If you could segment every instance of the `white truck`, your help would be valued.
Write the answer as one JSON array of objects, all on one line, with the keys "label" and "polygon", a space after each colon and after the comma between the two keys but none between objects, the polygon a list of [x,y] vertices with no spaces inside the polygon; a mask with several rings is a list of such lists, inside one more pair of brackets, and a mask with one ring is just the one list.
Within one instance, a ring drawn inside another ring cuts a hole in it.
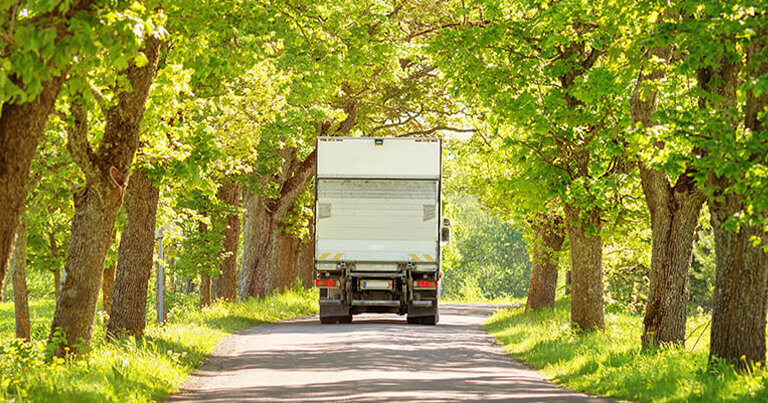
[{"label": "white truck", "polygon": [[435,325],[439,319],[439,307],[441,268],[441,246],[447,244],[450,235],[449,222],[441,218],[441,140],[436,138],[375,138],[319,137],[317,143],[315,226],[315,279],[319,291],[320,323],[350,323],[354,314],[369,312],[407,314],[408,323]]}]

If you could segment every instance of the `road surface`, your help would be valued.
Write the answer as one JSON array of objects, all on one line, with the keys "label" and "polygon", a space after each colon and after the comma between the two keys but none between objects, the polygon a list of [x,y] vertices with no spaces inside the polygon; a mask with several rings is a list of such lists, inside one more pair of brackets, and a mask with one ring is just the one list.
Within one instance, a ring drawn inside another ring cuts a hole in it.
[{"label": "road surface", "polygon": [[490,336],[478,328],[497,306],[474,304],[442,304],[439,326],[407,325],[404,316],[375,314],[356,315],[352,324],[320,325],[317,317],[297,319],[248,329],[230,337],[220,344],[203,367],[182,386],[180,392],[168,398],[169,402],[213,402],[290,401],[301,402],[356,401],[430,402],[449,401],[579,402],[598,402],[602,400],[561,389],[543,380],[534,372],[506,357]]}]

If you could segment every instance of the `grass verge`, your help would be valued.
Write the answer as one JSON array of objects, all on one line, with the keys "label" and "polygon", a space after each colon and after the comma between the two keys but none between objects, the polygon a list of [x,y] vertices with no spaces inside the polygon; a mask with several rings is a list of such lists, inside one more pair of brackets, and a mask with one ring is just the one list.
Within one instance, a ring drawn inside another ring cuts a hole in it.
[{"label": "grass verge", "polygon": [[540,370],[545,377],[571,390],[636,402],[716,402],[721,401],[768,402],[768,374],[762,367],[750,373],[738,373],[724,363],[713,367],[707,367],[709,341],[709,315],[699,314],[688,319],[686,347],[643,351],[639,348],[643,317],[621,312],[606,313],[606,331],[580,335],[571,330],[569,316],[569,299],[557,300],[555,311],[525,312],[524,306],[502,310],[490,317],[484,328],[503,344],[510,355]]},{"label": "grass verge", "polygon": [[[224,337],[241,329],[286,318],[317,313],[317,292],[295,288],[282,294],[274,294],[264,299],[230,303],[217,303],[204,309],[193,307],[179,308],[164,326],[149,324],[143,339],[125,338],[110,342],[105,341],[103,317],[98,318],[91,352],[86,358],[65,360],[59,359],[49,362],[44,361],[45,338],[41,337],[28,344],[9,338],[8,322],[13,320],[13,306],[6,303],[0,305],[0,400],[26,401],[107,402],[147,402],[162,399],[177,388],[187,377],[199,367],[214,348]],[[52,300],[40,301],[39,313],[52,315]]]}]

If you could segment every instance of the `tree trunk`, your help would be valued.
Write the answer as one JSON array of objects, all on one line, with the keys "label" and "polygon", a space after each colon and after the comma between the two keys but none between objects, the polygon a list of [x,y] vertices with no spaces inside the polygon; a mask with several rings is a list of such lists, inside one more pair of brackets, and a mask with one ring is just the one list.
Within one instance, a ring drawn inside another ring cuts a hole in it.
[{"label": "tree trunk", "polygon": [[[216,298],[223,299],[229,301],[234,300],[237,296],[237,262],[238,244],[240,233],[240,219],[239,214],[233,214],[226,217],[227,225],[224,231],[224,238],[223,251],[226,255],[220,266],[221,275],[218,280],[216,290]],[[241,191],[240,186],[227,177],[219,189],[217,198],[232,207],[239,208]]]},{"label": "tree trunk", "polygon": [[306,289],[311,289],[315,284],[313,275],[314,269],[314,244],[312,240],[311,242],[303,244],[299,252],[298,277],[302,285]]},{"label": "tree trunk", "polygon": [[[8,272],[19,217],[24,207],[24,202],[27,194],[26,187],[32,161],[40,139],[43,135],[46,123],[65,79],[67,66],[62,71],[54,68],[54,61],[52,57],[49,61],[40,61],[54,75],[49,79],[40,83],[42,87],[40,94],[29,102],[21,103],[3,102],[0,114],[0,190],[0,250],[0,278],[5,278]],[[56,34],[56,44],[60,43],[71,35],[68,24],[71,18],[90,9],[93,1],[73,1],[65,14],[54,11],[39,16],[35,19],[38,26],[51,26]],[[19,77],[13,75],[7,78],[18,87],[25,90],[26,86]]]},{"label": "tree trunk", "polygon": [[724,359],[743,370],[757,361],[765,365],[766,355],[766,301],[768,297],[768,258],[761,248],[752,246],[751,236],[765,236],[761,229],[752,227],[741,228],[738,232],[725,228],[724,224],[728,219],[741,210],[741,199],[735,195],[726,195],[724,201],[709,200],[711,219],[715,239],[716,273],[711,332],[710,357]]},{"label": "tree trunk", "polygon": [[103,310],[108,316],[111,315],[111,311],[116,274],[115,271],[116,271],[115,262],[106,266],[103,272],[102,279],[102,300]]},{"label": "tree trunk", "polygon": [[61,286],[61,268],[57,268],[52,270],[54,285],[54,293],[57,300],[59,295],[60,294]]},{"label": "tree trunk", "polygon": [[86,185],[75,192],[75,210],[65,268],[66,277],[57,301],[51,331],[52,341],[58,340],[54,337],[60,330],[66,341],[54,346],[54,354],[60,356],[78,352],[91,341],[95,313],[105,259],[110,246],[116,217],[122,204],[127,175],[139,144],[140,128],[149,89],[155,77],[161,41],[153,37],[147,37],[142,53],[147,56],[148,64],[142,67],[132,65],[122,72],[131,88],[117,95],[117,103],[106,110],[106,124],[103,137],[97,152],[91,149],[88,138],[87,114],[76,101],[70,106],[75,118],[75,127],[70,133],[68,147],[74,159],[85,173]]},{"label": "tree trunk", "polygon": [[12,270],[13,269],[9,270],[7,275],[5,276],[0,278],[0,302],[3,302],[4,293],[6,278],[9,277]]},{"label": "tree trunk", "polygon": [[34,101],[22,104],[3,103],[0,115],[0,190],[0,217],[0,278],[6,279],[19,219],[27,193],[26,186],[32,161],[49,115],[60,91],[65,73],[61,75],[43,83],[43,91]]},{"label": "tree trunk", "polygon": [[146,322],[146,308],[149,283],[152,274],[156,216],[159,197],[159,189],[142,169],[136,169],[132,174],[126,191],[125,206],[127,221],[120,241],[113,299],[114,305],[107,327],[108,335],[115,335],[123,333],[142,338]]},{"label": "tree trunk", "polygon": [[601,224],[599,210],[582,211],[567,202],[564,207],[571,250],[572,284],[571,321],[581,331],[591,331],[604,328],[603,285],[602,242],[600,234]]},{"label": "tree trunk", "polygon": [[293,281],[298,261],[298,255],[296,249],[296,240],[290,235],[280,231],[278,237],[276,245],[275,262],[273,266],[274,274],[274,282],[271,288],[266,291],[269,292],[273,289],[280,290],[284,290],[290,287]]},{"label": "tree trunk", "polygon": [[[651,220],[652,238],[652,250],[649,291],[644,320],[644,330],[641,340],[643,348],[669,344],[683,345],[685,340],[686,313],[688,298],[689,269],[692,257],[693,244],[700,211],[706,196],[696,187],[690,170],[679,176],[674,185],[670,185],[670,179],[665,172],[648,167],[646,161],[638,160],[641,181]],[[654,87],[645,86],[647,82],[663,79],[666,74],[663,67],[640,73],[630,101],[630,110],[633,122],[647,128],[655,126],[653,115],[657,110],[658,92]],[[653,48],[649,55],[668,61],[672,52],[671,47]]]},{"label": "tree trunk", "polygon": [[30,317],[28,303],[28,294],[26,277],[27,255],[27,226],[26,219],[21,218],[17,233],[17,238],[11,260],[12,277],[14,297],[15,319],[16,338],[22,339],[26,341],[31,341],[31,330]]},{"label": "tree trunk", "polygon": [[701,208],[705,199],[704,194],[696,188],[691,177],[687,173],[679,176],[674,186],[670,186],[667,175],[659,170],[641,168],[641,179],[651,219],[652,237],[652,250],[649,292],[644,321],[644,331],[641,339],[643,347],[657,346],[667,344],[683,345],[685,340],[686,313],[688,300],[689,271],[696,229]]},{"label": "tree trunk", "polygon": [[563,220],[561,216],[552,214],[547,215],[541,214],[532,220],[531,225],[535,238],[533,249],[532,268],[526,306],[526,310],[535,310],[543,308],[554,309],[556,287],[558,274],[557,270],[559,253],[564,241],[564,235]]},{"label": "tree trunk", "polygon": [[[766,364],[766,313],[768,293],[768,257],[762,248],[765,244],[753,245],[752,237],[762,238],[764,243],[767,235],[762,224],[752,225],[743,224],[736,232],[725,223],[732,217],[749,215],[745,208],[745,194],[764,190],[747,189],[744,193],[729,191],[735,181],[709,171],[708,176],[709,185],[714,191],[708,201],[715,240],[716,264],[716,274],[711,333],[710,359],[723,359],[742,369],[750,369],[753,363]],[[736,106],[739,64],[724,57],[718,61],[718,66],[698,72],[699,84],[703,90],[711,94],[716,94],[718,98],[701,100],[700,105],[712,108],[728,117]],[[768,63],[764,57],[766,46],[766,29],[760,29],[747,50],[747,81],[768,73]],[[768,105],[768,94],[756,97],[750,88],[747,92],[744,124],[746,129],[757,134],[768,129],[765,119],[759,115]],[[760,215],[764,224],[768,215],[765,210],[751,213]],[[764,150],[749,158],[764,158]]]},{"label": "tree trunk", "polygon": [[201,273],[200,298],[200,306],[205,307],[210,305],[212,301],[211,294],[212,287],[211,286],[211,276],[205,273]]},{"label": "tree trunk", "polygon": [[279,230],[279,224],[292,207],[295,199],[298,194],[310,181],[314,174],[314,167],[316,159],[316,150],[312,151],[303,161],[297,161],[294,149],[291,155],[286,156],[283,169],[284,175],[275,179],[282,184],[278,199],[267,200],[261,196],[247,191],[245,204],[243,266],[241,271],[240,284],[241,297],[255,296],[263,297],[267,291],[273,289],[277,280],[274,269],[276,245]]},{"label": "tree trunk", "polygon": [[192,278],[190,276],[186,281],[185,294],[191,294],[193,291],[194,293],[194,283]]},{"label": "tree trunk", "polygon": [[239,289],[242,297],[257,297],[261,298],[265,297],[267,263],[271,257],[272,242],[276,235],[276,224],[267,209],[264,197],[249,191],[246,194],[244,203],[246,211],[244,218],[244,244],[242,268],[240,272]]}]

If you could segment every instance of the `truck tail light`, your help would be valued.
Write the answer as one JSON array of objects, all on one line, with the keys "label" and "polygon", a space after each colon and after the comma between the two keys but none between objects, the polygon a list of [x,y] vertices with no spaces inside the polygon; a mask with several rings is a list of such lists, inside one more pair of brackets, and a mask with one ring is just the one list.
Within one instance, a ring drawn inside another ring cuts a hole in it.
[{"label": "truck tail light", "polygon": [[431,289],[435,289],[437,286],[437,282],[435,281],[421,280],[416,280],[418,281],[414,281],[414,288]]},{"label": "truck tail light", "polygon": [[319,279],[317,280],[316,281],[316,286],[319,287],[338,287],[340,283],[336,280],[324,279]]}]

